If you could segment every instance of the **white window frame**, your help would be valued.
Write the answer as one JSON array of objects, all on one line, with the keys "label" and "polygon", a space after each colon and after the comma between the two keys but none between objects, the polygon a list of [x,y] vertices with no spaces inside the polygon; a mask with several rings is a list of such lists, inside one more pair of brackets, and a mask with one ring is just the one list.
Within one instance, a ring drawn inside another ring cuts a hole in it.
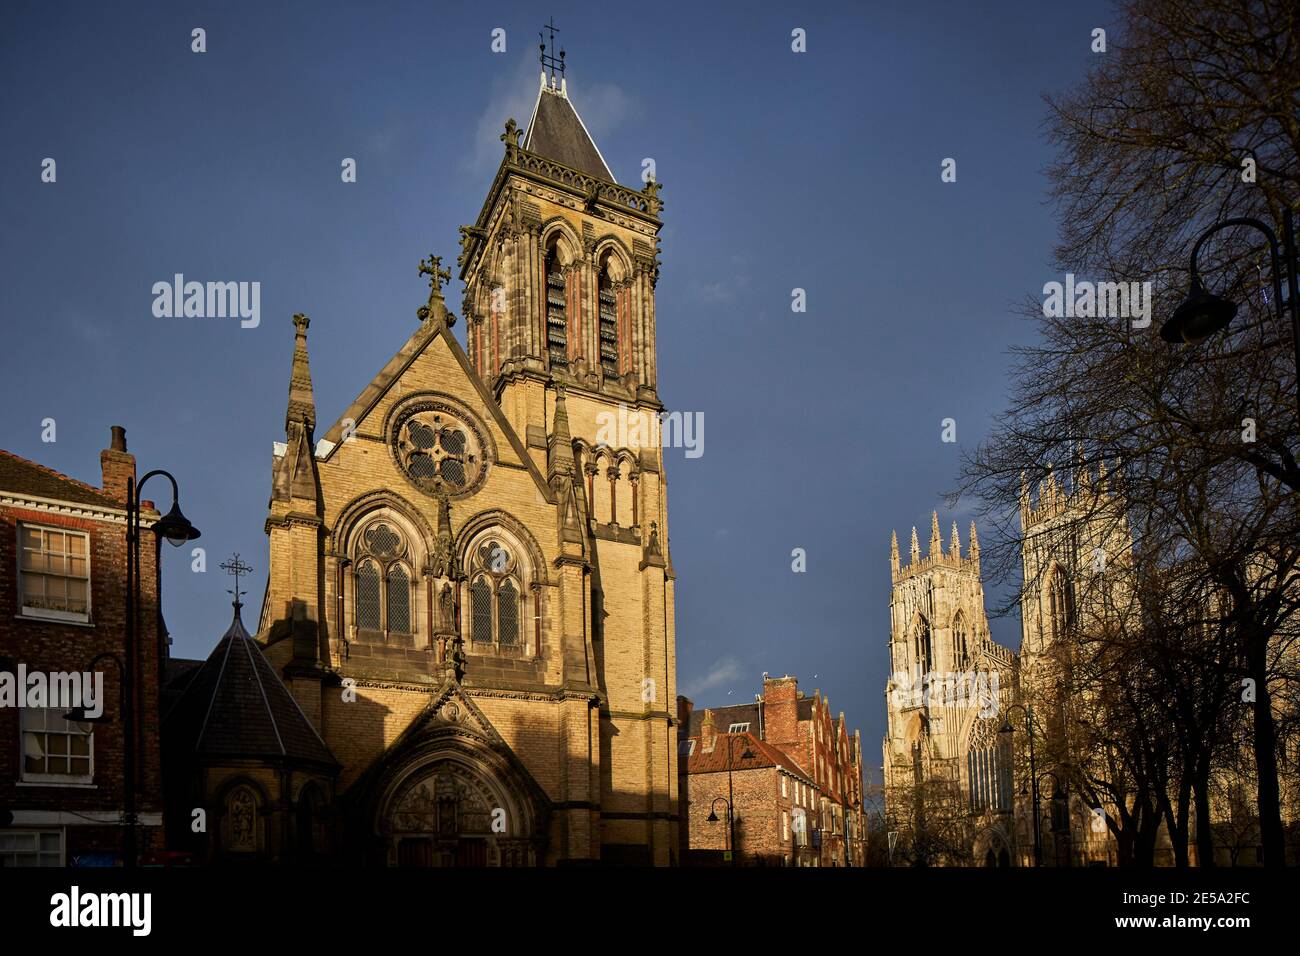
[{"label": "white window frame", "polygon": [[783,774],[781,777],[781,796],[784,798],[788,797],[788,778]]},{"label": "white window frame", "polygon": [[729,725],[728,734],[747,733],[750,727],[750,722],[734,722]]},{"label": "white window frame", "polygon": [[790,838],[789,819],[789,813],[783,809],[782,814],[782,838],[783,842],[787,842]]},{"label": "white window frame", "polygon": [[[91,623],[92,601],[91,537],[88,532],[52,525],[23,521],[17,522],[16,563],[19,616],[26,618],[87,624]],[[78,576],[37,571],[27,572],[23,571],[24,537],[26,531],[51,532],[79,538],[85,542],[86,581],[86,612],[74,612],[26,606],[25,601],[26,591],[23,578],[26,573],[77,580]]]},{"label": "white window frame", "polygon": [[[25,707],[20,709],[19,755],[20,783],[27,784],[62,786],[93,786],[95,769],[95,738],[93,724],[85,735],[74,731],[64,731],[43,729],[37,730],[29,730],[28,722],[29,716],[37,712],[45,714],[52,713],[61,714],[63,708],[33,708]],[[26,770],[27,740],[28,733],[53,734],[60,734],[66,737],[83,736],[88,740],[88,759],[89,769],[87,774],[30,773]]]},{"label": "white window frame", "polygon": [[[20,867],[17,861],[19,854],[36,857],[35,867],[63,867],[65,863],[66,840],[64,828],[8,828],[0,831],[0,867]],[[51,851],[41,849],[41,836],[53,835],[58,838],[57,859],[43,864],[39,861],[43,855],[47,857],[53,856]],[[29,851],[7,845],[26,837],[33,837],[33,849]]]}]

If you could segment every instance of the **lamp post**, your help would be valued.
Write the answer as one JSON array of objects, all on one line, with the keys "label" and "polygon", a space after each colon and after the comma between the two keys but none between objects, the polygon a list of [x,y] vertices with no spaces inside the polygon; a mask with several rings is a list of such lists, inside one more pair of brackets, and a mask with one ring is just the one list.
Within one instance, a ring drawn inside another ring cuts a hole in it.
[{"label": "lamp post", "polygon": [[[728,820],[729,836],[728,840],[732,866],[737,865],[737,854],[735,848],[735,831],[734,792],[732,772],[732,758],[733,754],[732,745],[737,737],[727,734],[727,743],[728,798],[715,798],[711,805],[711,812],[707,819],[708,822],[719,822],[715,811],[716,803],[720,800],[725,803]],[[752,760],[755,756],[747,746],[741,756],[741,760]]]},{"label": "lamp post", "polygon": [[1003,726],[997,732],[1009,742],[1015,731],[1010,719],[1011,711],[1018,709],[1024,712],[1029,743],[1030,771],[1032,786],[1032,799],[1034,854],[1034,867],[1042,867],[1042,851],[1039,815],[1040,809],[1038,779],[1035,758],[1032,706],[1013,704],[1005,713]]},{"label": "lamp post", "polygon": [[[1199,252],[1206,241],[1221,230],[1235,226],[1248,226],[1262,233],[1269,243],[1275,309],[1279,321],[1284,317],[1281,291],[1282,277],[1286,279],[1288,290],[1287,307],[1290,312],[1297,374],[1300,378],[1300,285],[1297,278],[1297,254],[1292,211],[1288,208],[1283,214],[1283,242],[1280,247],[1275,232],[1267,223],[1252,217],[1239,217],[1227,219],[1213,225],[1200,236],[1193,247],[1190,259],[1190,289],[1188,295],[1160,329],[1161,337],[1170,342],[1195,345],[1229,326],[1238,309],[1238,303],[1208,292],[1200,280],[1197,261]],[[1300,387],[1297,391],[1297,411],[1300,415]]]},{"label": "lamp post", "polygon": [[[1068,812],[1069,808],[1068,795],[1065,791],[1057,774],[1051,771],[1044,771],[1038,778],[1051,777],[1055,783],[1051,798],[1052,810],[1052,828],[1054,843],[1059,865],[1060,854],[1059,849],[1056,845],[1057,836],[1063,829],[1068,840],[1070,836]],[[1070,855],[1068,849],[1065,858],[1067,867],[1069,865]]]},{"label": "lamp post", "polygon": [[170,511],[151,526],[155,533],[177,547],[200,537],[200,533],[184,516],[179,507],[177,483],[171,474],[162,470],[153,470],[139,480],[129,479],[127,491],[127,569],[124,661],[118,661],[122,676],[124,755],[124,868],[136,867],[136,770],[135,671],[137,666],[136,631],[140,584],[140,494],[146,482],[154,476],[163,475],[172,483],[173,501]]}]

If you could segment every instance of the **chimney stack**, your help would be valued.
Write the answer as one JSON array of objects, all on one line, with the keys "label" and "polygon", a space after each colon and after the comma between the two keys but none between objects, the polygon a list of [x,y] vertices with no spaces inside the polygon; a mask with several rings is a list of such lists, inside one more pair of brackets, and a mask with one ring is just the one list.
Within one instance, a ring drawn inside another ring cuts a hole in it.
[{"label": "chimney stack", "polygon": [[136,477],[136,462],[134,456],[127,451],[125,428],[115,424],[111,429],[110,447],[102,451],[100,456],[102,479],[102,488],[104,493],[125,503],[127,499],[127,487],[134,484]]}]

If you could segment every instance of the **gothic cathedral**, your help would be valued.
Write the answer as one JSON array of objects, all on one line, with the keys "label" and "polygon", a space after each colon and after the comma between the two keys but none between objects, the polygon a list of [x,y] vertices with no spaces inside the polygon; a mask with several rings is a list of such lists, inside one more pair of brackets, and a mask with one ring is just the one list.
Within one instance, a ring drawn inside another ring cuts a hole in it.
[{"label": "gothic cathedral", "polygon": [[[638,191],[618,185],[570,100],[563,77],[543,74],[529,125],[506,124],[502,160],[475,224],[460,228],[465,347],[456,338],[441,286],[452,276],[435,256],[420,264],[431,285],[415,331],[332,426],[318,432],[308,355],[308,318],[297,315],[285,438],[275,446],[269,517],[269,581],[255,640],[339,766],[322,784],[337,810],[334,840],[351,858],[378,865],[544,865],[592,861],[664,865],[676,862],[678,806],[676,758],[674,594],[662,451],[657,447],[618,447],[603,436],[602,425],[628,415],[658,416],[655,297],[660,203],[656,181]],[[280,805],[296,806],[300,792],[281,782]]]},{"label": "gothic cathedral", "polygon": [[[1023,639],[1018,654],[992,640],[988,629],[975,523],[971,523],[968,553],[963,557],[955,523],[948,552],[943,551],[937,514],[933,515],[928,554],[922,557],[914,527],[908,565],[901,565],[896,536],[892,542],[891,675],[887,688],[888,733],[883,743],[885,787],[899,829],[925,834],[928,846],[910,850],[935,862],[994,866],[1031,865],[1038,856],[1051,865],[1115,862],[1115,847],[1100,813],[1114,813],[1113,804],[1095,808],[1078,794],[1062,791],[1063,765],[1087,753],[1076,728],[1086,727],[1087,695],[1076,689],[1070,675],[1069,632],[1101,633],[1107,622],[1131,613],[1132,599],[1121,583],[1125,576],[1105,574],[1108,564],[1131,561],[1132,539],[1123,502],[1111,486],[1103,465],[1095,476],[1080,464],[1071,470],[1069,489],[1050,471],[1034,498],[1023,480],[1020,501],[1023,578],[1019,600]],[[1039,825],[1034,827],[1034,793],[1039,793]]]}]

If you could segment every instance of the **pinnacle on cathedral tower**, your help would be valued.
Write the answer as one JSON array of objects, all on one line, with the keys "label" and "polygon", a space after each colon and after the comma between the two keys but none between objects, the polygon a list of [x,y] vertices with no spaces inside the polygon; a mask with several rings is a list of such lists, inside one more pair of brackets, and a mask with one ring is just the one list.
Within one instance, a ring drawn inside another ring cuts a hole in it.
[{"label": "pinnacle on cathedral tower", "polygon": [[919,561],[920,551],[917,530],[913,525],[912,531],[910,549],[910,563],[914,565]]},{"label": "pinnacle on cathedral tower", "polygon": [[927,556],[933,560],[941,558],[943,554],[939,524],[937,514],[937,509],[932,512],[932,525],[931,534]]},{"label": "pinnacle on cathedral tower", "polygon": [[950,555],[955,559],[960,558],[960,543],[958,529],[955,519],[952,523],[950,539]]},{"label": "pinnacle on cathedral tower", "polygon": [[896,576],[900,570],[900,562],[897,537],[896,531],[891,531],[891,571]]}]

